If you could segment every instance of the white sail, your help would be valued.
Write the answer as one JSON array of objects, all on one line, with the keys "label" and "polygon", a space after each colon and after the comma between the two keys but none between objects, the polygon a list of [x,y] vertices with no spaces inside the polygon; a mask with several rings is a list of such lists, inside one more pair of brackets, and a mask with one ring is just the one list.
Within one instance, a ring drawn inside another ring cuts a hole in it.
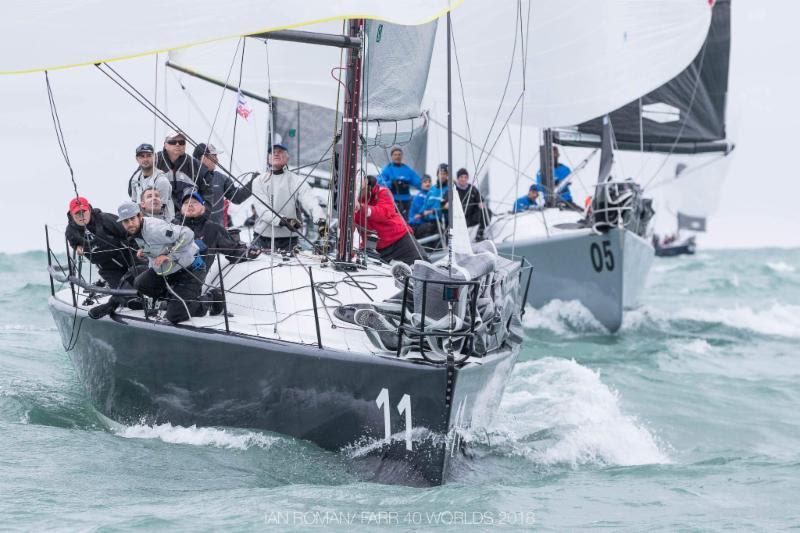
[{"label": "white sail", "polygon": [[434,20],[458,4],[460,0],[405,0],[401,2],[390,0],[305,0],[301,2],[286,0],[176,0],[166,3],[155,0],[92,2],[67,2],[55,0],[8,0],[3,3],[3,16],[0,20],[0,49],[5,51],[0,59],[0,74],[29,72],[70,67],[123,59],[172,50],[228,38],[308,25],[319,22],[358,17],[409,25],[423,24]]},{"label": "white sail", "polygon": [[[524,115],[523,122],[527,125],[542,127],[569,126],[603,115],[653,90],[679,73],[694,59],[705,39],[711,18],[711,7],[707,0],[576,0],[554,2],[549,0],[505,0],[492,3],[489,9],[483,2],[469,1],[451,13],[456,55],[461,67],[459,76],[455,62],[453,66],[455,109],[462,110],[459,92],[463,86],[470,120],[478,131],[493,121],[498,110],[498,128],[510,115],[512,123],[519,123],[522,106],[517,101],[525,82]],[[429,106],[439,110],[437,118],[444,116],[446,79],[445,24],[441,24],[428,87]],[[523,36],[527,60],[523,61]],[[497,105],[506,90],[503,105]]]}]

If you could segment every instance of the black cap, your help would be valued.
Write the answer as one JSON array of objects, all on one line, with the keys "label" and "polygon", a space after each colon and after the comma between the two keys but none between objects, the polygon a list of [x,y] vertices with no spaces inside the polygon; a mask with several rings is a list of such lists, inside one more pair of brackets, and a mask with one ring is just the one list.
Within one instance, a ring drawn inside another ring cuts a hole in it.
[{"label": "black cap", "polygon": [[449,171],[447,163],[440,163],[437,170],[440,170]]},{"label": "black cap", "polygon": [[136,155],[138,155],[142,153],[154,153],[154,149],[152,145],[147,143],[143,143],[139,145],[138,145],[136,149]]},{"label": "black cap", "polygon": [[469,174],[467,170],[464,168],[460,168],[457,172],[457,177],[459,177],[462,175],[467,175]]}]

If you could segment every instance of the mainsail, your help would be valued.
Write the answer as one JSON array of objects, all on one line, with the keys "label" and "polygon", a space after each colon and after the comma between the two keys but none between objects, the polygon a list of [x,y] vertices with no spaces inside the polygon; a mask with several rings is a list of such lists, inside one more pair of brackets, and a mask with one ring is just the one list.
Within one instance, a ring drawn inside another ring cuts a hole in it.
[{"label": "mainsail", "polygon": [[[471,122],[476,125],[492,123],[496,114],[501,125],[509,115],[512,121],[538,127],[571,126],[603,115],[653,90],[686,68],[701,48],[709,27],[712,12],[706,0],[659,0],[637,1],[602,0],[573,0],[569,2],[554,2],[550,0],[494,2],[489,10],[483,2],[468,2],[452,12],[456,60],[464,67],[453,77],[457,92],[463,87]],[[444,108],[446,70],[443,65],[445,54],[436,52],[429,83],[429,108]],[[440,31],[436,47],[446,46],[446,40]],[[524,101],[517,102],[524,86]]]},{"label": "mainsail", "polygon": [[[714,5],[711,25],[703,47],[688,67],[664,85],[614,111],[610,115],[618,149],[674,153],[729,152],[731,147],[727,140],[726,123],[726,101],[727,97],[730,47],[730,0],[717,0]],[[601,117],[579,124],[577,136],[566,132],[559,132],[559,140],[565,145],[598,146],[603,126]]]}]

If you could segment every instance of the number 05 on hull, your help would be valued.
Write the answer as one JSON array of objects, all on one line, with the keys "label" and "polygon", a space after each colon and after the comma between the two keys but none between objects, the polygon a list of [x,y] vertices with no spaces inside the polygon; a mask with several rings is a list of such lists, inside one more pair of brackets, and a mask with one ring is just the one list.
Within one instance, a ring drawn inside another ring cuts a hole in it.
[{"label": "number 05 on hull", "polygon": [[[579,300],[605,328],[614,333],[620,328],[624,309],[635,307],[638,303],[654,258],[654,250],[651,244],[633,232],[623,228],[614,228],[600,235],[588,227],[555,233],[547,237],[538,237],[531,239],[517,239],[513,252],[518,256],[523,256],[533,265],[535,281],[528,296],[528,303],[538,308],[554,300]],[[497,243],[498,251],[510,253],[512,249],[512,242]]]}]

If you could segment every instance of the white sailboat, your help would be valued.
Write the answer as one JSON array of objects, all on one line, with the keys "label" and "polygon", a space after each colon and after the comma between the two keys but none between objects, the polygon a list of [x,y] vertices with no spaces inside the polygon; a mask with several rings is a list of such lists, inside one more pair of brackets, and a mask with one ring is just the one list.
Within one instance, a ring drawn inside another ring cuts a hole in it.
[{"label": "white sailboat", "polygon": [[[612,332],[621,325],[623,309],[634,306],[642,292],[654,253],[646,233],[646,206],[637,200],[616,207],[626,214],[608,225],[586,220],[585,213],[559,207],[553,200],[540,210],[510,215],[513,200],[529,188],[537,159],[543,176],[548,179],[551,129],[570,127],[605,115],[656,89],[686,68],[702,48],[710,24],[712,7],[706,2],[671,0],[643,2],[580,1],[560,2],[532,1],[499,3],[487,10],[477,3],[469,3],[453,14],[456,59],[463,63],[455,86],[464,94],[454,114],[454,129],[461,134],[454,151],[465,154],[465,165],[476,178],[491,167],[492,188],[491,208],[496,214],[485,233],[502,252],[526,257],[534,266],[536,282],[527,300],[537,308],[554,299],[580,301]],[[430,105],[433,124],[443,124],[444,108],[435,97]],[[602,186],[597,192],[593,184],[589,190],[598,200],[627,185]],[[441,130],[431,131],[430,151],[436,159],[436,137]],[[500,106],[490,99],[497,94],[503,95]],[[551,182],[543,184],[548,191],[556,189]],[[434,64],[432,78],[438,70]]]}]

